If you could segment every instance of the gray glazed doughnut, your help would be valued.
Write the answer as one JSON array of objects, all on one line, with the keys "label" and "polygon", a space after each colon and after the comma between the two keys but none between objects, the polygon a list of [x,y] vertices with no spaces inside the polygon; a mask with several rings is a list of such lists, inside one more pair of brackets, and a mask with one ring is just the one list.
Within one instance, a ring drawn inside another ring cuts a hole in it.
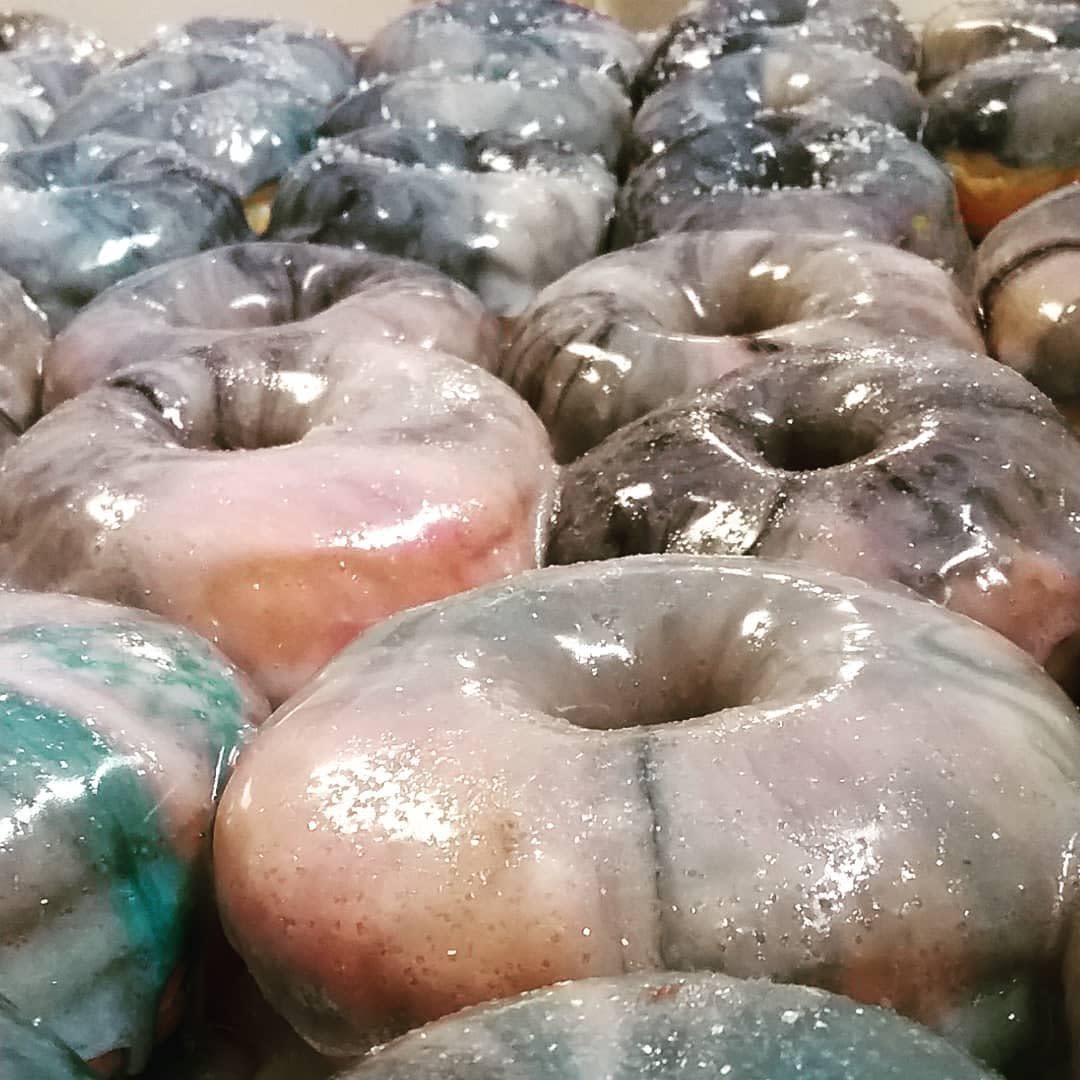
[{"label": "gray glazed doughnut", "polygon": [[313,1044],[342,1055],[363,1050],[373,1039],[460,1008],[561,980],[653,970],[707,970],[816,985],[896,1008],[1000,1063],[1041,1046],[1061,1009],[1065,943],[1074,918],[1078,882],[1071,858],[1080,806],[1080,728],[1072,705],[1028,657],[999,636],[894,586],[888,591],[801,565],[743,558],[661,556],[542,571],[401,615],[360,638],[281,711],[244,754],[224,797],[214,833],[217,894],[229,934],[272,1002]]}]

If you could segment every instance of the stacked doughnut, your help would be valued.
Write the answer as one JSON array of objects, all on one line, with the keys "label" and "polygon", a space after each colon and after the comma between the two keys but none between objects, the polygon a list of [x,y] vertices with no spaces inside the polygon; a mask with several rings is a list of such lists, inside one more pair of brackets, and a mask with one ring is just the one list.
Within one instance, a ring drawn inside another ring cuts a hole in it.
[{"label": "stacked doughnut", "polygon": [[945,170],[916,142],[924,105],[910,78],[916,46],[891,0],[766,0],[698,0],[666,33],[638,83],[643,102],[635,120],[630,155],[631,171],[620,196],[616,239],[624,245],[673,231],[761,226],[783,229],[823,229],[895,244],[953,267],[962,264],[968,251],[953,189]]},{"label": "stacked doughnut", "polygon": [[614,174],[632,118],[629,86],[642,59],[636,40],[616,24],[566,0],[443,0],[411,11],[378,34],[361,56],[361,85],[334,109],[322,130],[329,139],[287,175],[273,204],[270,237],[368,248],[425,261],[473,288],[494,312],[508,316],[522,311],[537,290],[605,248],[617,185]]},{"label": "stacked doughnut", "polygon": [[1080,177],[1080,5],[1071,0],[956,0],[927,22],[924,33],[922,79],[930,96],[924,143],[947,162],[954,175],[965,219],[973,236],[980,239],[1007,216],[1038,197]]}]

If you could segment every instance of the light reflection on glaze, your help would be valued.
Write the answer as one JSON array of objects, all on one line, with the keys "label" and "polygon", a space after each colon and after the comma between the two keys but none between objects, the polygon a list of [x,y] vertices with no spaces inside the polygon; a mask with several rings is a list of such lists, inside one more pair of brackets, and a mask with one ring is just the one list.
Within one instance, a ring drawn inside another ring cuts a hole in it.
[{"label": "light reflection on glaze", "polygon": [[15,279],[0,271],[0,455],[36,419],[39,404],[44,356],[49,343],[48,325],[42,313],[33,304]]},{"label": "light reflection on glaze", "polygon": [[[39,1019],[84,1059],[134,1071],[144,1065],[155,1040],[175,1024],[182,1001],[183,966],[194,909],[201,902],[209,826],[215,804],[240,744],[268,710],[246,681],[200,638],[141,613],[68,597],[2,593],[0,605],[0,985],[25,1017]],[[11,1045],[0,1038],[0,1063]],[[30,1061],[42,1066],[46,1059],[35,1051]]]},{"label": "light reflection on glaze", "polygon": [[600,1077],[648,1077],[652,1080],[683,1080],[687,1075],[745,1080],[848,1080],[855,1075],[871,1080],[990,1080],[990,1075],[959,1051],[925,1031],[885,1011],[864,1007],[821,991],[736,980],[720,975],[662,974],[568,983],[512,1000],[479,1008],[430,1026],[376,1052],[372,1057],[342,1074],[339,1080],[596,1080]]},{"label": "light reflection on glaze", "polygon": [[1061,940],[1073,907],[1075,879],[1059,875],[1076,826],[1080,731],[1070,704],[1030,660],[1003,639],[892,586],[883,591],[807,568],[762,560],[663,556],[542,572],[401,615],[354,643],[264,728],[228,787],[214,836],[218,895],[230,935],[273,1003],[318,1047],[354,1053],[393,1030],[552,981],[659,968],[694,968],[822,985],[870,1002],[887,1001],[999,1063],[1039,1043],[1052,1008],[1031,1008],[1040,993],[1060,1002]]},{"label": "light reflection on glaze", "polygon": [[[250,343],[262,339],[267,349],[288,341],[295,348],[301,337],[318,339],[321,335],[400,342],[436,349],[489,368],[495,366],[498,342],[495,322],[468,291],[426,267],[400,259],[325,246],[262,242],[228,247],[164,265],[121,282],[96,300],[54,342],[46,363],[44,397],[47,410],[118,371],[145,358],[210,347],[235,335]],[[326,390],[323,371],[272,367],[266,373],[269,388],[304,406],[314,405]]]},{"label": "light reflection on glaze", "polygon": [[220,178],[173,143],[156,143],[115,135],[96,135],[68,142],[43,144],[0,156],[0,266],[17,278],[36,303],[48,314],[53,331],[60,330],[84,304],[110,285],[150,266],[217,245],[246,239],[249,235],[240,200]]},{"label": "light reflection on glaze", "polygon": [[354,63],[347,49],[330,36],[283,24],[235,19],[202,19],[160,35],[151,45],[116,68],[92,78],[54,121],[46,136],[54,142],[110,133],[157,141],[172,140],[223,174],[242,196],[277,178],[291,162],[308,150],[331,102],[352,85]]},{"label": "light reflection on glaze", "polygon": [[[137,353],[160,357],[124,368],[48,414],[7,456],[0,471],[0,559],[8,582],[129,602],[199,630],[220,645],[276,701],[286,698],[358,632],[401,609],[539,565],[556,478],[546,431],[524,402],[483,368],[441,350],[455,348],[483,362],[491,324],[475,298],[424,266],[336,249],[266,244],[214,252],[121,287],[92,307],[57,344],[67,361],[50,358],[51,397],[74,393]],[[266,305],[231,307],[230,298],[265,295]]]},{"label": "light reflection on glaze", "polygon": [[762,361],[621,430],[568,469],[548,558],[559,563],[668,551],[792,558],[871,580],[894,580],[994,628],[1046,663],[1056,654],[1065,667],[1055,673],[1072,687],[1076,676],[1069,648],[1080,628],[1080,447],[1048,400],[1014,373],[990,360],[938,346],[893,345],[889,347],[795,352]]},{"label": "light reflection on glaze", "polygon": [[520,321],[502,365],[501,375],[531,402],[550,429],[560,460],[573,459],[615,430],[661,404],[786,345],[868,344],[900,334],[919,336],[970,349],[981,347],[968,302],[945,273],[917,257],[880,245],[817,234],[747,231],[667,237],[587,263],[546,289]]}]

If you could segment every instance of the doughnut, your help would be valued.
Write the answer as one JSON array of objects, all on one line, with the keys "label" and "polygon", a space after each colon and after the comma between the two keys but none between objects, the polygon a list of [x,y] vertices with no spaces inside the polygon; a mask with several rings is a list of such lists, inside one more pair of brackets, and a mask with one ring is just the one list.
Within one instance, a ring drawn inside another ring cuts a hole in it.
[{"label": "doughnut", "polygon": [[521,64],[497,55],[481,66],[463,71],[423,68],[366,80],[336,105],[321,128],[321,134],[331,137],[385,124],[422,133],[434,127],[451,127],[466,136],[491,135],[523,140],[561,143],[585,155],[598,155],[612,169],[618,162],[631,124],[631,102],[623,87],[609,76],[587,68],[563,68],[548,60]]},{"label": "doughnut", "polygon": [[795,110],[788,112],[761,112],[752,121],[709,124],[685,134],[674,132],[664,146],[634,167],[621,191],[613,237],[616,246],[625,246],[669,232],[760,227],[827,230],[895,244],[952,268],[962,268],[970,254],[951,179],[933,155],[892,126],[851,114]]},{"label": "doughnut", "polygon": [[[67,141],[80,136],[107,133],[178,142],[185,150],[219,170],[243,197],[255,196],[314,144],[315,132],[333,101],[353,85],[355,61],[347,48],[328,35],[275,23],[236,19],[204,19],[161,35],[158,40],[120,66],[89,79],[80,94],[59,112],[45,136],[53,141]],[[259,201],[256,197],[253,217],[258,218]]]},{"label": "doughnut", "polygon": [[0,994],[0,1075],[20,1080],[94,1080],[94,1076],[68,1047],[63,1046],[50,1032],[20,1016],[11,1004]]},{"label": "doughnut", "polygon": [[810,45],[797,43],[747,51],[716,59],[704,68],[688,71],[677,80],[664,85],[644,101],[633,122],[632,158],[638,162],[682,139],[718,125],[753,124],[763,115],[841,112],[894,126],[910,138],[917,135],[922,123],[925,103],[908,76],[873,56],[839,46],[824,44]]},{"label": "doughnut", "polygon": [[[362,290],[371,257],[332,249],[256,245],[183,263],[146,289],[122,287],[116,310],[155,306],[153,294],[192,284],[191,307],[168,305],[176,322],[221,323],[221,332],[188,340],[167,325],[127,344],[157,358],[128,366],[49,413],[6,454],[0,464],[0,565],[9,584],[128,602],[200,631],[220,646],[276,704],[292,694],[358,632],[394,612],[533,567],[541,557],[556,475],[542,424],[513,391],[477,365],[433,348],[381,336],[412,318],[426,345],[458,340],[463,328],[462,298],[424,267],[382,259],[370,290],[350,311],[348,293]],[[106,296],[90,329],[123,323]],[[200,305],[213,282],[220,288],[217,304]],[[295,315],[302,319],[267,333],[266,325]],[[346,301],[322,317],[304,320],[341,297]],[[102,371],[113,369],[113,358],[103,353]]]},{"label": "doughnut", "polygon": [[32,303],[16,280],[0,270],[0,456],[25,431],[37,416],[41,390],[41,380],[45,354],[49,344],[48,326],[42,313]]},{"label": "doughnut", "polygon": [[1029,658],[1001,637],[893,585],[888,591],[802,565],[757,559],[667,555],[544,570],[400,615],[369,632],[323,670],[248,747],[225,791],[215,826],[215,882],[225,928],[273,1005],[317,1048],[340,1055],[359,1052],[388,1032],[556,981],[655,970],[721,970],[732,976],[809,984],[895,1009],[971,1047],[991,1066],[1048,1045],[1048,1029],[1061,1010],[1063,955],[1076,889],[1071,863],[1080,798],[1080,730],[1072,704]]},{"label": "doughnut", "polygon": [[272,350],[329,335],[350,343],[379,338],[433,348],[490,368],[497,365],[498,331],[492,319],[469,292],[429,268],[397,258],[324,246],[263,242],[234,245],[171,262],[128,278],[100,295],[53,342],[45,363],[43,398],[47,410],[82,392],[95,383],[147,357],[171,355],[213,346],[231,337]]},{"label": "doughnut", "polygon": [[149,266],[218,245],[249,238],[242,205],[232,189],[204,164],[192,158],[176,145],[110,135],[94,135],[68,142],[37,145],[0,156],[0,266],[21,281],[28,294],[47,315],[54,331],[62,328],[84,304],[105,288]]},{"label": "doughnut", "polygon": [[869,1008],[819,990],[732,979],[718,974],[636,974],[614,979],[593,979],[540,990],[511,1001],[473,1009],[406,1037],[343,1074],[338,1080],[592,1080],[602,1077],[684,1080],[688,1075],[746,1080],[850,1080],[855,1076],[876,1080],[990,1080],[990,1075],[950,1044],[884,1010]]},{"label": "doughnut", "polygon": [[56,110],[77,93],[88,78],[113,61],[112,55],[95,35],[57,19],[37,14],[0,13],[0,153],[35,143],[52,122]]},{"label": "doughnut", "polygon": [[196,906],[202,901],[209,829],[217,796],[239,747],[268,710],[246,681],[200,638],[143,613],[71,597],[0,592],[0,753],[4,812],[0,820],[0,987],[21,1015],[41,1021],[84,1060],[95,1062],[99,1072],[141,1069],[155,1041],[175,1025],[182,1000],[186,944]]},{"label": "doughnut", "polygon": [[1038,197],[1080,177],[1080,49],[1057,48],[1042,52],[1022,51],[979,60],[939,83],[931,95],[923,143],[946,163],[953,172],[963,214],[973,237],[981,238],[1003,219]]},{"label": "doughnut", "polygon": [[617,432],[567,470],[548,559],[564,563],[665,551],[795,558],[872,581],[895,581],[994,629],[1070,680],[1080,618],[1080,447],[1049,401],[1015,373],[980,356],[933,343],[795,350],[732,373],[692,396],[671,403]]},{"label": "doughnut", "polygon": [[1075,419],[1080,398],[1080,185],[1073,185],[1036,200],[997,226],[979,247],[974,265],[974,277],[989,353],[1022,373]]},{"label": "doughnut", "polygon": [[929,88],[976,61],[1015,51],[1036,52],[1056,48],[1080,47],[1080,4],[1074,0],[956,0],[930,15],[923,26],[920,71],[920,82]]},{"label": "doughnut", "polygon": [[268,236],[278,240],[309,241],[372,249],[426,262],[474,289],[495,314],[516,317],[543,287],[604,249],[614,214],[618,167],[629,132],[632,108],[627,86],[642,58],[633,36],[602,17],[561,0],[450,0],[411,10],[377,36],[360,59],[363,81],[335,107],[320,131],[329,138],[288,172],[272,205]]},{"label": "doughnut", "polygon": [[496,59],[504,58],[516,69],[538,62],[554,62],[565,68],[599,71],[626,87],[636,76],[643,60],[641,47],[634,35],[612,20],[568,0],[441,0],[417,6],[382,29],[362,50],[359,65],[362,76],[371,77],[428,68],[460,72],[483,71]]},{"label": "doughnut", "polygon": [[982,347],[967,301],[946,273],[922,259],[883,245],[819,234],[754,231],[667,236],[589,262],[545,290],[518,323],[500,367],[500,375],[529,401],[549,428],[559,461],[572,460],[624,425],[667,401],[786,345],[867,344],[909,332],[971,350]]},{"label": "doughnut", "polygon": [[550,143],[464,135],[454,128],[412,130],[383,125],[328,141],[297,164],[283,179],[273,204],[267,237],[274,240],[323,243],[371,249],[426,262],[475,290],[491,311],[506,316],[519,315],[542,288],[603,250],[614,210],[617,181],[601,162],[591,156]]},{"label": "doughnut", "polygon": [[749,49],[798,44],[810,46],[837,45],[869,54],[904,72],[914,69],[918,47],[892,0],[695,0],[667,29],[639,78],[639,92],[643,97],[687,73],[707,68],[716,58]]}]

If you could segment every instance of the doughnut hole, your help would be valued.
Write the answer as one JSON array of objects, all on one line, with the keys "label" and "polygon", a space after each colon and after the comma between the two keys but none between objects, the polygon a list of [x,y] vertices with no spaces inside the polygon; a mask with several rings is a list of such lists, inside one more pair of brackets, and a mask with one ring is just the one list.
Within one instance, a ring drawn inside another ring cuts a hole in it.
[{"label": "doughnut hole", "polygon": [[853,422],[853,418],[835,414],[820,416],[796,416],[769,427],[763,448],[763,456],[770,467],[791,472],[810,472],[849,465],[874,452],[880,444],[880,433],[870,428]]}]

